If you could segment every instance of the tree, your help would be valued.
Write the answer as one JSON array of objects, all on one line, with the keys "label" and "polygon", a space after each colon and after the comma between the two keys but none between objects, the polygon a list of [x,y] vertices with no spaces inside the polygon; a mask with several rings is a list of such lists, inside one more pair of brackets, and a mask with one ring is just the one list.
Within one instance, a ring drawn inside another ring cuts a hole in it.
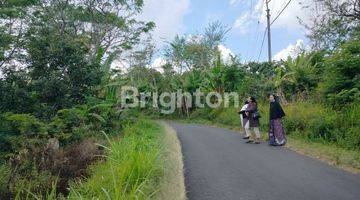
[{"label": "tree", "polygon": [[[37,116],[48,118],[54,115],[58,109],[71,107],[77,104],[82,104],[86,102],[86,97],[96,95],[100,82],[104,85],[111,78],[109,74],[112,61],[136,46],[155,25],[151,22],[143,22],[136,19],[136,15],[140,13],[144,1],[134,0],[80,0],[70,0],[66,1],[58,0],[14,0],[10,1],[1,1],[0,18],[3,22],[0,26],[0,37],[2,46],[0,48],[0,64],[4,73],[1,85],[7,91],[2,91],[6,97],[20,92],[15,86],[21,83],[26,95],[22,95],[24,101],[37,102],[30,107],[34,109],[21,110],[21,112],[36,111]],[[21,78],[12,79],[13,74],[21,75],[15,71],[22,69]],[[1,102],[0,108],[9,108],[5,102]],[[35,100],[29,101],[28,96]]]},{"label": "tree", "polygon": [[345,0],[341,1],[327,0],[313,0],[310,5],[305,5],[306,9],[311,9],[312,16],[311,17],[311,24],[306,24],[302,21],[301,21],[303,25],[307,28],[309,32],[308,36],[312,43],[314,49],[334,49],[340,45],[349,38],[349,36],[354,30],[358,29],[360,21],[360,0]]},{"label": "tree", "polygon": [[217,58],[218,54],[218,46],[224,39],[228,29],[219,22],[213,22],[208,25],[203,34],[194,35],[185,37],[186,36],[176,36],[173,41],[169,42],[169,46],[165,50],[165,56],[181,73],[185,70],[190,70],[195,69],[204,70],[212,65],[213,61],[214,63]]},{"label": "tree", "polygon": [[89,52],[89,48],[86,44],[86,38],[80,37],[74,37],[65,34],[61,36],[59,32],[51,28],[41,28],[38,30],[35,28],[31,28],[31,34],[28,39],[27,49],[28,55],[28,63],[29,76],[31,79],[32,90],[41,103],[50,108],[55,113],[45,113],[51,116],[55,114],[57,110],[70,107],[76,104],[81,104],[85,103],[85,97],[94,95],[94,87],[100,83],[102,76],[99,65],[85,58]]},{"label": "tree", "polygon": [[322,83],[320,88],[331,104],[335,106],[347,104],[355,101],[359,99],[360,95],[360,36],[359,32],[356,32],[351,39],[336,49],[334,54],[325,59],[325,63],[327,67],[324,74],[324,82]]},{"label": "tree", "polygon": [[275,79],[275,87],[277,88],[277,92],[284,102],[286,103],[285,92],[289,94],[295,95],[299,95],[302,100],[306,99],[310,91],[314,89],[316,85],[316,81],[314,75],[314,67],[311,63],[311,56],[304,53],[300,53],[295,59],[289,57],[287,61],[277,66],[275,70],[276,74]]},{"label": "tree", "polygon": [[18,59],[22,54],[21,50],[24,44],[24,35],[26,32],[26,22],[28,19],[28,13],[32,13],[31,8],[39,2],[38,0],[11,0],[13,1],[5,0],[0,0],[0,17],[1,21],[0,30],[0,71],[7,65],[11,64],[14,59]]}]

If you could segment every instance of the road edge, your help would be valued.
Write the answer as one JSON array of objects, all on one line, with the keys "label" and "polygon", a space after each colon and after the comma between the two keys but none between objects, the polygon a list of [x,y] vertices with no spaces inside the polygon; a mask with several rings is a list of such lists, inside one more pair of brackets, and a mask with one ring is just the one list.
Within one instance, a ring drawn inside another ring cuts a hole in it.
[{"label": "road edge", "polygon": [[176,132],[169,124],[164,121],[159,120],[155,121],[163,128],[164,132],[165,158],[165,162],[164,177],[160,182],[160,192],[156,195],[156,199],[163,199],[182,200],[187,200],[186,193],[185,185],[184,170],[183,157],[181,149],[181,145]]},{"label": "road edge", "polygon": [[[320,144],[314,143],[307,144],[307,149],[303,149],[299,147],[299,146],[294,143],[302,143],[306,143],[301,139],[296,139],[295,137],[289,136],[288,137],[288,143],[283,147],[285,148],[292,151],[297,153],[298,154],[311,158],[327,164],[336,168],[356,175],[360,175],[360,169],[353,167],[343,163],[339,163],[333,158],[327,154],[326,156],[322,155],[317,155],[316,152],[312,152],[315,148],[313,147]],[[206,120],[204,121],[200,120],[196,120],[191,122],[184,120],[173,120],[179,123],[205,125],[218,128],[222,128],[228,130],[237,132],[241,130],[239,127],[230,126]],[[341,157],[341,155],[336,155],[336,157]],[[264,133],[264,130],[260,132]],[[332,147],[328,146],[326,147],[330,148]],[[261,134],[262,136],[265,134]]]}]

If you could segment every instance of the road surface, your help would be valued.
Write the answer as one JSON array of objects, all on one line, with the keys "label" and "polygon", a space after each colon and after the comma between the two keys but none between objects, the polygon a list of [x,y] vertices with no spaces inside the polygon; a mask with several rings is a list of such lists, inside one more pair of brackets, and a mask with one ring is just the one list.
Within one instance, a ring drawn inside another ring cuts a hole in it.
[{"label": "road surface", "polygon": [[170,125],[177,131],[182,147],[182,152],[184,157],[185,173],[185,182],[188,200],[251,200],[255,199],[274,200],[360,200],[360,176],[341,170],[335,168],[315,159],[300,155],[290,150],[280,147],[271,147],[264,143],[259,145],[244,143],[239,133],[232,131],[203,125],[189,124],[181,124],[171,122]]}]

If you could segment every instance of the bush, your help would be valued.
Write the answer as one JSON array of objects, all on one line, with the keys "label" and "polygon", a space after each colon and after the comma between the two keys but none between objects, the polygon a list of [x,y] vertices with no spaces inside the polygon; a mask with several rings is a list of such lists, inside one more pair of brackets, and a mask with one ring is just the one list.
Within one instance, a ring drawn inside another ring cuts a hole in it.
[{"label": "bush", "polygon": [[[320,104],[307,102],[298,102],[283,106],[286,116],[283,121],[287,134],[295,132],[302,136],[312,140],[332,143],[344,148],[351,149],[360,149],[360,124],[358,119],[360,118],[360,104],[356,103],[344,108],[342,111],[337,111]],[[262,108],[263,112],[268,116],[268,106],[266,109]],[[266,131],[268,123],[264,122],[266,125]]]},{"label": "bush", "polygon": [[[79,143],[65,149],[54,150],[48,149],[40,149],[42,153],[36,152],[36,154],[24,153],[17,156],[18,158],[16,162],[12,161],[10,165],[6,164],[0,166],[0,174],[5,179],[1,179],[0,194],[0,199],[12,199],[15,195],[22,199],[33,195],[45,197],[43,195],[50,193],[53,189],[56,195],[67,195],[68,193],[69,182],[77,178],[83,178],[88,176],[87,167],[100,159],[103,152],[94,139],[86,139]],[[31,159],[31,157],[40,158],[42,159]]]},{"label": "bush", "polygon": [[[119,117],[113,117],[117,115],[116,110],[109,106],[99,105],[87,110],[87,106],[80,106],[76,108],[59,110],[56,115],[50,120],[48,125],[33,116],[29,114],[17,114],[7,113],[0,116],[0,155],[1,163],[10,170],[0,170],[1,175],[6,179],[4,186],[0,187],[0,196],[7,196],[14,197],[15,194],[24,197],[31,193],[41,196],[54,189],[50,183],[56,184],[55,190],[56,194],[62,193],[66,195],[68,192],[68,182],[74,179],[86,176],[86,168],[101,157],[98,157],[103,153],[95,143],[103,138],[101,131],[106,130],[119,133],[118,126],[121,122]],[[98,122],[91,118],[90,114],[98,114],[104,117],[105,123],[97,124]],[[50,141],[55,142],[52,146]],[[89,138],[98,138],[96,139],[87,139]]]},{"label": "bush", "polygon": [[45,143],[48,137],[45,124],[40,121],[33,116],[29,114],[18,114],[6,113],[0,117],[1,122],[0,127],[0,149],[1,155],[0,160],[4,161],[5,158],[8,158],[18,153],[22,150],[42,145]]},{"label": "bush", "polygon": [[206,108],[198,109],[194,110],[196,111],[191,112],[190,117],[192,119],[200,119],[209,120],[213,120],[215,116],[213,115],[212,110],[211,108],[207,107]]},{"label": "bush", "polygon": [[10,168],[8,165],[3,164],[1,165],[0,166],[0,199],[10,199],[11,195],[12,194],[8,191],[8,187],[7,189],[11,169]]},{"label": "bush", "polygon": [[240,121],[240,117],[238,113],[236,113],[240,110],[232,107],[228,108],[214,110],[216,118],[213,120],[217,123],[221,123],[227,125],[234,126],[238,126],[241,124]]},{"label": "bush", "polygon": [[84,111],[80,109],[73,108],[71,109],[67,109],[59,110],[54,118],[53,118],[48,127],[48,131],[51,136],[58,139],[62,145],[67,145],[73,143],[75,143],[79,141],[86,136],[86,133],[90,133],[90,129],[87,129],[85,125],[85,120],[86,120]]},{"label": "bush", "polygon": [[109,147],[105,147],[108,151],[107,157],[107,161],[93,167],[91,177],[85,181],[72,184],[69,199],[90,199],[94,198],[105,199],[149,199],[157,192],[156,183],[161,176],[162,172],[161,147],[161,128],[155,123],[143,119],[139,119],[134,126],[126,128],[124,136],[119,140],[113,141],[109,141]]},{"label": "bush", "polygon": [[341,45],[339,48],[335,49],[335,52],[326,59],[326,69],[324,75],[324,81],[321,85],[320,90],[325,94],[328,99],[329,103],[337,107],[343,105],[347,103],[356,101],[360,95],[360,53],[360,36],[359,32],[355,32],[349,40]]}]

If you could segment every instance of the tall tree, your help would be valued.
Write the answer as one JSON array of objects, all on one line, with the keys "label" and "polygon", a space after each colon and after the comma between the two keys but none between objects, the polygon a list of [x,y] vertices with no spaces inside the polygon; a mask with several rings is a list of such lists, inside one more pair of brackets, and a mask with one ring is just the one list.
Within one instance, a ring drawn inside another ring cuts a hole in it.
[{"label": "tall tree", "polygon": [[27,18],[32,11],[33,6],[38,4],[40,0],[0,0],[0,18],[1,22],[0,27],[0,70],[3,70],[6,65],[14,64],[15,60],[19,59],[19,55],[20,57],[23,52],[21,50],[24,44],[24,35],[26,32],[26,25],[28,18]]},{"label": "tall tree", "polygon": [[307,9],[311,9],[312,16],[311,17],[311,23],[307,24],[303,23],[309,32],[308,36],[312,42],[313,48],[318,49],[334,49],[342,43],[349,38],[349,34],[355,30],[359,28],[360,22],[360,0],[343,0],[339,1],[329,0],[312,0],[310,4],[305,6]]},{"label": "tall tree", "polygon": [[[91,96],[95,94],[95,87],[110,77],[108,72],[112,61],[136,46],[155,25],[151,22],[142,22],[135,18],[141,11],[143,4],[143,0],[36,0],[26,1],[22,0],[1,1],[0,20],[5,22],[0,25],[0,35],[1,43],[5,45],[0,48],[0,63],[4,72],[10,71],[4,68],[9,68],[13,71],[18,69],[20,65],[24,68],[23,78],[18,80],[26,80],[26,84],[31,93],[31,97],[36,99],[40,105],[36,105],[44,116],[52,116],[58,109],[84,103],[86,96]],[[4,73],[4,82],[11,81],[9,73]],[[14,56],[16,52],[22,53],[21,62]],[[21,29],[11,32],[12,27],[17,27],[21,25]],[[14,93],[14,91],[5,91],[9,95]],[[6,87],[11,90],[16,88]],[[13,63],[13,66],[5,63]],[[106,73],[106,79],[102,75]],[[13,54],[11,49],[15,49]],[[13,85],[10,83],[5,86]]]}]

